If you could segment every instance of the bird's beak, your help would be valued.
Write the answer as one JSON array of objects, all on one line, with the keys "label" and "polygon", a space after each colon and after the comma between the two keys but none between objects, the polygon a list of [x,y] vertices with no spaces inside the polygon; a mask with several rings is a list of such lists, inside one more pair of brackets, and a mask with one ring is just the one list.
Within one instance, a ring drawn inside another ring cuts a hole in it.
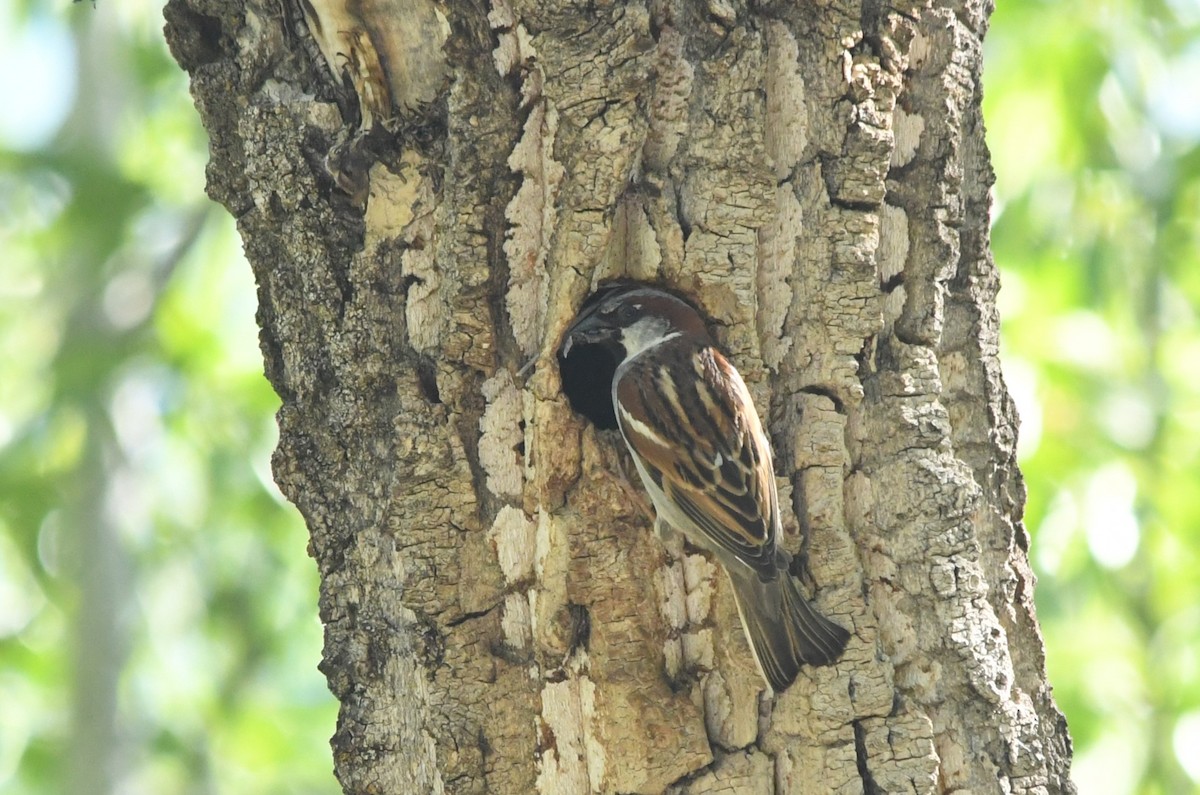
[{"label": "bird's beak", "polygon": [[616,337],[618,330],[595,315],[590,315],[578,320],[566,333],[560,352],[562,357],[566,358],[575,345],[587,345],[600,343],[612,340]]}]

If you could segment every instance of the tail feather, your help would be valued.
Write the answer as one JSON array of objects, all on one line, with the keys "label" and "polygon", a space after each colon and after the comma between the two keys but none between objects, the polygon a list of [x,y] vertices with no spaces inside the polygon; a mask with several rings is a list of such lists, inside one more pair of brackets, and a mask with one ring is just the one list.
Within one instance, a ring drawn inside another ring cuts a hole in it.
[{"label": "tail feather", "polygon": [[792,684],[802,665],[826,665],[838,660],[845,648],[851,634],[818,612],[801,594],[795,581],[786,571],[781,571],[776,579],[765,583],[752,573],[741,576],[729,575],[741,619],[760,671],[777,694]]}]

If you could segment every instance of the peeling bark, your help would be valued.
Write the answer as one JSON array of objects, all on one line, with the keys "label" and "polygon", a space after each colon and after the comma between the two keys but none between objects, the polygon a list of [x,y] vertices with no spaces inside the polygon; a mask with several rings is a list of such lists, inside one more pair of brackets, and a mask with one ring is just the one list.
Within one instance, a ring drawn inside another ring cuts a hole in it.
[{"label": "peeling bark", "polygon": [[[258,284],[266,372],[282,399],[275,477],[306,518],[322,580],[323,670],[342,708],[333,742],[336,774],[347,793],[1069,792],[1070,739],[1047,685],[1021,516],[1025,494],[1015,462],[1016,417],[998,368],[997,276],[987,248],[990,172],[979,108],[981,43],[989,6],[980,0],[941,4],[683,2],[559,4],[528,0],[457,3],[306,4],[306,15],[273,4],[170,0],[167,33],[211,137],[210,194],[235,214]],[[855,632],[842,662],[804,672],[788,692],[766,699],[724,578],[702,553],[658,540],[619,439],[573,413],[562,393],[554,352],[578,305],[603,280],[620,276],[663,282],[694,297],[749,384],[775,445],[787,547],[802,559],[819,608]]]}]

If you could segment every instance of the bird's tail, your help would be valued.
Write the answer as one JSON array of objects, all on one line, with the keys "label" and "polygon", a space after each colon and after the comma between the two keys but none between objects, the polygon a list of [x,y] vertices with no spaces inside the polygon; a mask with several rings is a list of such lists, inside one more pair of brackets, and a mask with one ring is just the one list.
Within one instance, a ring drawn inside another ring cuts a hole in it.
[{"label": "bird's tail", "polygon": [[784,691],[794,681],[802,664],[827,665],[837,660],[845,649],[851,633],[820,614],[802,595],[793,577],[785,570],[781,570],[773,581],[763,582],[752,572],[729,574],[741,619],[761,673],[776,693]]}]

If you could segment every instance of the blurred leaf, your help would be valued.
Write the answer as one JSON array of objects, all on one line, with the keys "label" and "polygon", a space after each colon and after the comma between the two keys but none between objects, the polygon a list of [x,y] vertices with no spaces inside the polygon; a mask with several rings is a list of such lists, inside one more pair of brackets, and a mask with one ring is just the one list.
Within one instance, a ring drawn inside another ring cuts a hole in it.
[{"label": "blurred leaf", "polygon": [[[18,129],[20,118],[0,123],[0,246],[6,254],[0,318],[11,332],[0,336],[0,585],[0,790],[9,793],[104,791],[297,793],[335,791],[328,740],[337,711],[318,671],[322,630],[316,618],[317,579],[300,519],[268,481],[277,400],[263,378],[254,319],[254,287],[229,216],[202,199],[206,144],[181,73],[165,51],[157,8],[117,1],[54,9],[70,15],[70,27],[39,6],[0,7],[0,31],[79,55],[74,78],[38,91],[61,90],[70,110],[64,128],[22,138],[22,148],[5,148],[4,130]],[[81,709],[81,682],[112,683],[116,726]],[[102,768],[78,778],[86,747],[106,755]],[[79,648],[98,631],[112,648]],[[0,114],[25,107],[14,100]]]},{"label": "blurred leaf", "polygon": [[1199,73],[1200,8],[1189,2],[1163,3],[1008,0],[998,4],[986,46],[985,113],[998,181],[993,246],[1006,283],[1019,284],[1018,299],[1002,299],[1006,369],[1015,361],[1021,414],[1037,417],[1037,445],[1022,447],[1022,467],[1030,493],[1026,519],[1033,535],[1033,559],[1040,575],[1037,595],[1052,682],[1074,736],[1080,790],[1111,793],[1200,791],[1171,746],[1177,716],[1198,708],[1194,661],[1200,653],[1194,605],[1200,604],[1200,489],[1200,384],[1193,364],[1200,361],[1199,276],[1200,118],[1188,98],[1200,82],[1179,77]]}]

